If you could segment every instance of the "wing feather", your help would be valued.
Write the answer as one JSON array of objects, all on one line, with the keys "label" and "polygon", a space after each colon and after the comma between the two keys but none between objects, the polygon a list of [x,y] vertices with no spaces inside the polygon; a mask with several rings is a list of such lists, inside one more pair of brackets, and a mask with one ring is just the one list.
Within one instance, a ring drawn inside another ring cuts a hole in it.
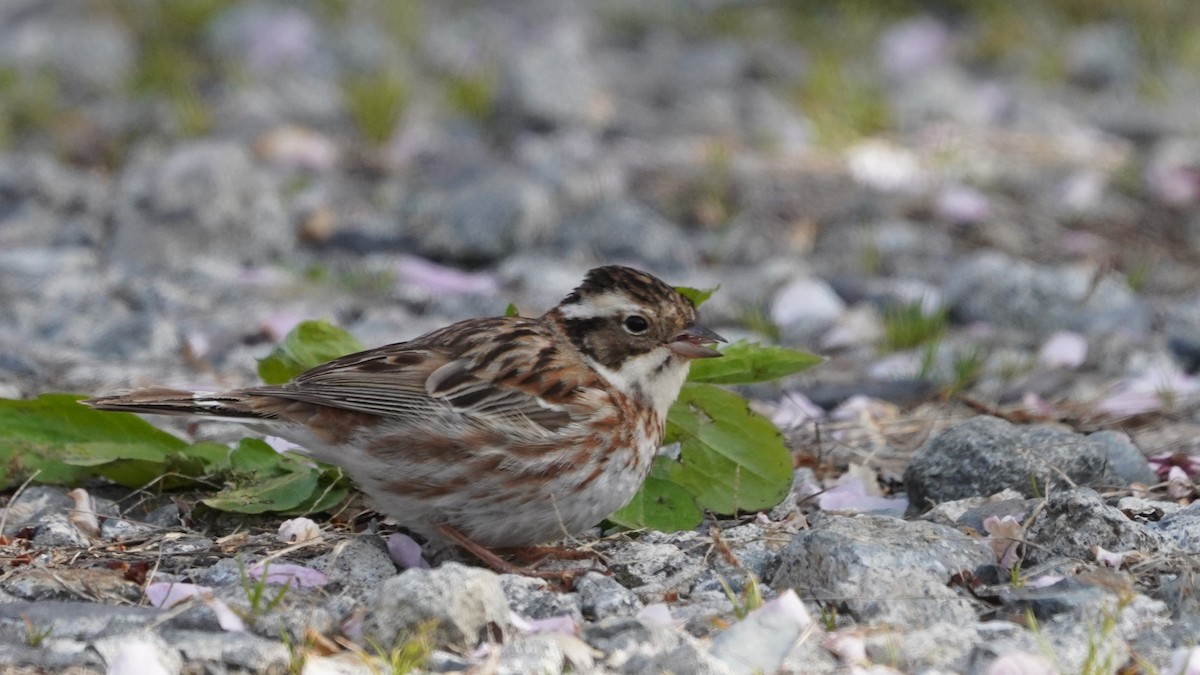
[{"label": "wing feather", "polygon": [[[305,372],[284,385],[255,388],[249,392],[391,418],[415,427],[431,426],[447,418],[457,418],[482,427],[543,437],[571,423],[571,415],[561,395],[547,401],[540,378],[514,378],[511,371],[503,372],[483,356],[495,353],[495,340],[473,340],[450,336],[437,346],[437,334],[459,327],[460,323],[414,342],[399,343],[345,356]],[[555,343],[552,336],[523,325],[519,348],[535,356]],[[473,335],[503,336],[505,332],[473,331]],[[531,323],[530,319],[520,319],[523,324]]]}]

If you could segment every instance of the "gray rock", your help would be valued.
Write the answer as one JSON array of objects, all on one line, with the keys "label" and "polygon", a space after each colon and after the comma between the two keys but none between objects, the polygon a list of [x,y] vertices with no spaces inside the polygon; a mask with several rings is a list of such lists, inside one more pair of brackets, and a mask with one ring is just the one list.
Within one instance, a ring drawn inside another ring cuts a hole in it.
[{"label": "gray rock", "polygon": [[116,227],[111,244],[112,258],[132,270],[170,267],[193,268],[197,257],[208,256],[233,264],[253,262],[260,265],[292,250],[296,239],[277,192],[256,168],[244,146],[226,141],[202,140],[178,145],[165,153],[143,152],[129,163],[121,177],[114,219]]},{"label": "gray rock", "polygon": [[546,187],[509,167],[495,167],[446,187],[432,187],[413,191],[401,206],[400,219],[406,241],[410,241],[418,253],[429,258],[472,264],[496,262],[513,252],[535,246],[548,237],[554,214],[554,206]]},{"label": "gray rock", "polygon": [[[27,646],[24,642],[10,643],[0,643],[0,663],[14,670],[10,672],[56,673],[65,672],[80,672],[72,669],[92,668],[86,672],[104,672],[105,664],[98,653],[90,649],[86,642],[46,638],[36,647]],[[20,670],[21,667],[28,668],[28,671]]]},{"label": "gray rock", "polygon": [[1112,552],[1139,551],[1152,555],[1163,555],[1179,551],[1179,547],[1171,537],[1164,533],[1132,520],[1117,508],[1108,505],[1091,489],[1061,489],[1050,493],[1043,508],[1025,531],[1032,545],[1027,548],[1025,562],[1032,565],[1062,557],[1078,560],[1095,560],[1094,549],[1098,546]]},{"label": "gray rock", "polygon": [[125,635],[139,630],[161,618],[163,611],[146,607],[108,605],[90,602],[43,600],[31,602],[24,601],[0,603],[0,642],[11,644],[26,644],[30,629],[64,640],[90,641],[109,636]]},{"label": "gray rock", "polygon": [[615,617],[633,617],[643,608],[643,604],[636,594],[611,577],[595,572],[589,572],[575,581],[574,589],[579,598],[582,615],[590,621],[601,621]]},{"label": "gray rock", "polygon": [[332,582],[339,583],[352,592],[361,592],[372,594],[388,579],[396,575],[398,569],[385,549],[382,539],[372,534],[348,540],[344,545],[335,546],[332,551],[312,561],[308,566],[326,573]]},{"label": "gray rock", "polygon": [[558,250],[575,255],[583,254],[593,261],[624,262],[646,266],[663,273],[690,268],[698,262],[699,256],[692,240],[676,225],[640,203],[625,199],[602,202],[591,208],[567,216],[554,227],[556,237],[553,243]]},{"label": "gray rock", "polygon": [[[711,643],[710,652],[728,665],[736,672],[745,674],[779,672],[792,651],[803,650],[814,656],[822,649],[811,649],[821,644],[823,635],[794,593],[787,593],[758,609],[716,636]],[[826,651],[823,667],[818,667],[819,659],[806,672],[817,670],[827,671],[837,665]]]},{"label": "gray rock", "polygon": [[1068,76],[1076,83],[1087,88],[1100,89],[1110,87],[1125,90],[1134,88],[1138,72],[1136,37],[1126,24],[1095,24],[1078,29],[1069,36],[1066,46],[1066,67]]},{"label": "gray rock", "polygon": [[710,654],[690,638],[686,638],[670,651],[645,656],[639,655],[629,660],[620,671],[626,673],[694,673],[698,675],[733,675],[739,672],[723,661]]},{"label": "gray rock", "polygon": [[1114,331],[1125,331],[1140,334],[1149,330],[1151,315],[1149,307],[1118,277],[1109,274],[1095,281],[1095,270],[1085,266],[1041,266],[1011,258],[1001,253],[990,251],[973,255],[954,266],[945,280],[946,303],[961,320],[987,322],[1031,332],[1040,338],[1060,329],[1074,330],[1090,335],[1101,335]]},{"label": "gray rock", "polygon": [[970,623],[976,617],[972,604],[947,587],[947,582],[955,573],[994,561],[994,554],[978,540],[972,539],[952,528],[925,522],[910,522],[882,516],[851,517],[819,513],[810,518],[810,529],[797,533],[781,554],[781,565],[769,583],[777,589],[795,588],[802,598],[837,603],[859,622],[883,622],[917,626],[927,626],[946,621]]},{"label": "gray rock", "polygon": [[585,626],[582,635],[584,641],[604,654],[604,665],[613,670],[624,673],[665,672],[679,672],[731,673],[730,668],[706,653],[688,637],[673,629],[634,618],[613,618]]},{"label": "gray rock", "polygon": [[552,12],[537,22],[537,37],[526,42],[510,54],[503,64],[498,106],[501,115],[520,125],[540,129],[578,125],[594,127],[604,122],[606,115],[599,79],[589,54],[588,22],[576,12],[569,10]]},{"label": "gray rock", "polygon": [[684,594],[702,577],[706,568],[701,560],[691,557],[682,549],[701,545],[701,537],[692,531],[669,534],[646,532],[639,539],[620,542],[612,548],[604,552],[608,559],[613,578],[623,586],[631,590],[644,602],[660,601],[664,594],[672,592]]},{"label": "gray rock", "polygon": [[815,342],[817,337],[833,325],[846,309],[846,305],[827,282],[817,278],[802,277],[793,280],[783,286],[775,295],[770,305],[770,318],[781,330],[787,344],[806,344]]},{"label": "gray rock", "polygon": [[1123,457],[1138,451],[1114,434],[1095,439],[1048,425],[1015,426],[1004,420],[987,416],[978,416],[947,430],[925,444],[916,454],[906,470],[904,480],[912,509],[923,511],[935,503],[978,496],[989,496],[1005,489],[1012,489],[1028,497],[1046,494],[1075,485],[1118,485],[1124,479],[1110,467],[1110,454],[1115,454],[1121,467],[1127,465]]},{"label": "gray rock", "polygon": [[[551,589],[548,583],[542,579],[509,574],[502,574],[500,581],[510,609],[521,617],[528,619],[543,619],[561,616],[570,616],[578,626],[583,623],[582,599],[579,593],[561,593]],[[579,582],[594,576],[603,576],[596,573],[589,573],[575,583],[577,592]],[[594,581],[589,580],[584,586],[595,586]]]},{"label": "gray rock", "polygon": [[0,244],[5,248],[81,245],[95,245],[103,238],[104,220],[111,208],[111,184],[99,175],[68,168],[47,155],[36,154],[28,156],[0,157]]},{"label": "gray rock", "polygon": [[289,665],[293,664],[293,657],[286,644],[277,639],[270,639],[249,633],[241,632],[174,630],[161,631],[161,637],[181,652],[186,663],[199,665],[209,669],[202,672],[286,672]]},{"label": "gray rock", "polygon": [[21,529],[37,525],[52,514],[66,514],[73,506],[74,502],[67,494],[67,489],[54,486],[30,485],[4,508],[4,535],[11,538]]},{"label": "gray rock", "polygon": [[34,545],[49,549],[62,548],[76,548],[85,549],[92,543],[87,534],[85,534],[67,520],[66,512],[62,513],[53,513],[46,516],[34,531],[34,536],[31,540]]},{"label": "gray rock", "polygon": [[1165,516],[1156,523],[1150,524],[1151,527],[1174,540],[1183,551],[1189,554],[1200,554],[1200,503],[1194,503],[1187,507]]},{"label": "gray rock", "polygon": [[31,77],[41,72],[51,72],[67,91],[81,87],[88,93],[120,92],[127,84],[135,64],[137,54],[133,37],[122,23],[94,14],[90,16],[73,16],[42,12],[29,12],[29,19],[0,22],[0,65]]},{"label": "gray rock", "polygon": [[573,636],[550,633],[523,637],[508,643],[501,647],[495,673],[499,674],[522,675],[529,673],[537,673],[554,674],[563,672],[565,666],[570,666],[571,672],[586,671],[594,665],[593,658],[587,645]]},{"label": "gray rock", "polygon": [[1153,485],[1159,480],[1150,467],[1146,457],[1132,442],[1127,434],[1117,431],[1100,431],[1088,435],[1087,440],[1102,443],[1109,469],[1119,480],[1121,485],[1130,485],[1134,483]]},{"label": "gray rock", "polygon": [[497,639],[511,631],[508,608],[498,576],[492,572],[455,563],[446,563],[436,569],[410,569],[384,582],[369,609],[364,625],[364,634],[386,647],[395,644],[397,640],[426,621],[435,621],[437,625],[435,634],[438,645],[452,645],[468,649],[490,639]]},{"label": "gray rock", "polygon": [[964,672],[963,666],[970,657],[972,647],[980,641],[977,623],[972,621],[944,621],[925,626],[900,626],[888,636],[887,631],[872,632],[864,636],[867,660],[876,663],[886,663],[900,672],[910,673],[925,672],[959,673]]}]

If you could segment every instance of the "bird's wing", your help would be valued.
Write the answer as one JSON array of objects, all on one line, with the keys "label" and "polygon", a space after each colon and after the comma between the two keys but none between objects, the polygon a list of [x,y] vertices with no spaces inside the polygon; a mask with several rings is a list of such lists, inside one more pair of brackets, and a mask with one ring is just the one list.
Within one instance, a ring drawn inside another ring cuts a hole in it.
[{"label": "bird's wing", "polygon": [[572,397],[576,395],[577,384],[562,367],[553,336],[534,330],[514,332],[478,330],[461,339],[438,340],[436,334],[407,343],[394,344],[346,356],[306,371],[285,385],[253,388],[244,393],[303,402],[395,419],[416,427],[438,424],[456,416],[473,425],[542,437],[572,423]]}]

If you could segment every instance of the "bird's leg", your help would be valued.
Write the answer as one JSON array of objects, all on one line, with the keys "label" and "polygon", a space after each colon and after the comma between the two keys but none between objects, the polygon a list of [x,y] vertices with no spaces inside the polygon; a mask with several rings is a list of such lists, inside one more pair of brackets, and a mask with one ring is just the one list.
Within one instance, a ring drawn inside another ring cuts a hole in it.
[{"label": "bird's leg", "polygon": [[531,563],[536,564],[549,557],[567,560],[594,560],[607,566],[607,562],[599,552],[588,549],[576,549],[554,546],[526,546],[500,549],[505,553]]},{"label": "bird's leg", "polygon": [[574,580],[575,573],[571,571],[547,571],[518,566],[503,559],[493,551],[471,539],[459,530],[448,524],[438,525],[438,531],[445,537],[467,551],[496,572],[528,576],[561,582],[569,589]]}]

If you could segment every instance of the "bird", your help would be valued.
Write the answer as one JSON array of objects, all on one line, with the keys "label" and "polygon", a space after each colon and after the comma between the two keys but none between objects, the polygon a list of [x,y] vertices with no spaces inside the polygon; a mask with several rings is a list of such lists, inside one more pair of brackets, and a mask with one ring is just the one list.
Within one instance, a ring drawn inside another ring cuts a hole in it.
[{"label": "bird", "polygon": [[693,360],[722,356],[713,345],[726,340],[701,324],[693,302],[656,276],[627,266],[597,266],[556,306],[538,317],[510,316],[466,319],[410,340],[347,355],[307,370],[286,383],[211,393],[153,387],[84,400],[84,404],[100,410],[226,418],[297,444],[311,458],[342,467],[380,512],[427,540],[460,545],[482,557],[489,549],[531,547],[575,536],[593,527],[631,501],[649,473],[664,436],[668,410],[679,396]]}]

